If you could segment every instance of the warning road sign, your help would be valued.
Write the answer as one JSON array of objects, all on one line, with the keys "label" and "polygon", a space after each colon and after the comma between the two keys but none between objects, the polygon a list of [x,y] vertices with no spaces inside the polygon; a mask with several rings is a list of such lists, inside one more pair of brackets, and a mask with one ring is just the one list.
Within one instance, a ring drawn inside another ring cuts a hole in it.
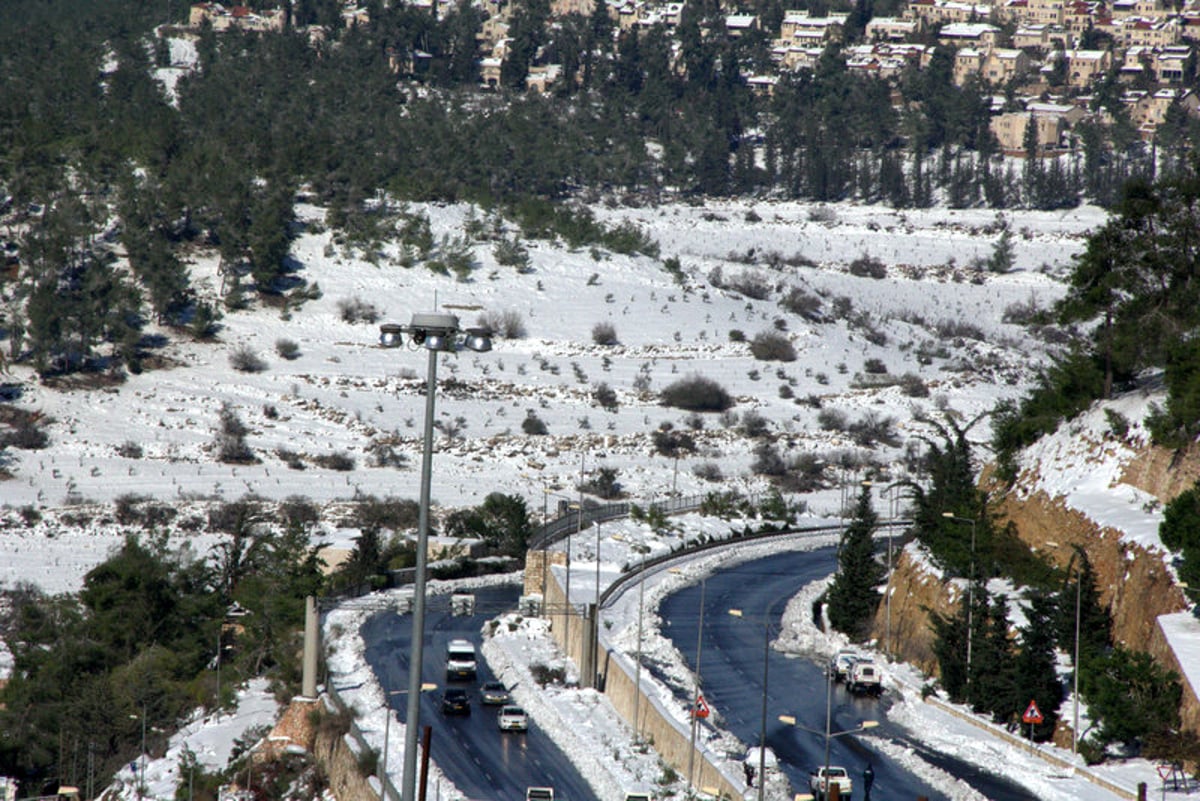
[{"label": "warning road sign", "polygon": [[710,710],[703,696],[699,695],[696,703],[695,716],[698,718],[706,718],[710,715]]},{"label": "warning road sign", "polygon": [[1044,720],[1043,716],[1038,707],[1035,700],[1031,700],[1022,717],[1023,722],[1029,724],[1041,724]]}]

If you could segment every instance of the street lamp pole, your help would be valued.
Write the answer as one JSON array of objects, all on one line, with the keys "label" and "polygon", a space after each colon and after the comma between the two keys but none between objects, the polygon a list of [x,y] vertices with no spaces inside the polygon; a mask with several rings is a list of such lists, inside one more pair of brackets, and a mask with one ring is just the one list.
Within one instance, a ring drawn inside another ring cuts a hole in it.
[{"label": "street lamp pole", "polygon": [[[765,746],[768,693],[770,629],[768,620],[764,618],[762,622],[764,630],[763,683],[761,710],[760,745],[758,776],[758,801],[763,801],[765,785]],[[743,618],[745,613],[740,609],[730,609],[729,614],[736,617]]]},{"label": "street lamp pole", "polygon": [[961,523],[969,523],[971,527],[970,560],[970,573],[968,577],[968,588],[967,600],[968,608],[967,623],[968,627],[967,636],[966,668],[967,672],[967,682],[970,683],[971,675],[973,628],[973,587],[975,579],[975,555],[976,533],[976,520],[972,518],[965,518],[959,517],[950,512],[943,512],[943,517],[950,520]]},{"label": "street lamp pole", "polygon": [[855,728],[835,732],[831,731],[831,699],[832,673],[827,667],[827,694],[826,719],[824,731],[811,728],[801,725],[793,715],[778,715],[778,720],[785,724],[814,734],[823,735],[825,740],[825,749],[824,772],[818,784],[822,791],[819,797],[827,798],[829,794],[830,743],[832,739],[842,736],[861,732],[879,726],[878,720],[864,720]]},{"label": "street lamp pole", "polygon": [[701,579],[701,590],[697,633],[695,690],[692,708],[690,738],[690,745],[688,763],[688,786],[690,795],[694,785],[693,773],[695,746],[698,724],[697,710],[701,695],[701,655],[705,597],[706,591],[706,577]]},{"label": "street lamp pole", "polygon": [[591,658],[590,662],[591,674],[591,687],[598,689],[599,661],[599,624],[600,602],[601,562],[600,554],[601,538],[601,528],[599,520],[594,521],[596,531],[596,543],[595,554],[596,564],[595,587],[595,595],[593,607]]},{"label": "street lamp pole", "polygon": [[462,346],[479,353],[491,350],[490,330],[482,329],[460,331],[458,318],[454,315],[439,313],[414,314],[408,326],[390,323],[381,325],[380,344],[386,348],[397,348],[403,344],[402,334],[407,334],[415,345],[424,347],[429,351],[425,412],[414,586],[413,622],[409,662],[409,692],[405,731],[402,801],[414,801],[416,786],[416,768],[419,727],[421,674],[425,618],[425,595],[428,548],[434,419],[436,387],[437,353],[441,351],[454,352]]},{"label": "street lamp pole", "polygon": [[1073,727],[1072,750],[1073,755],[1077,753],[1079,734],[1079,682],[1080,630],[1081,592],[1081,576],[1077,568],[1076,579],[1076,589],[1075,628],[1075,634],[1073,690]]}]

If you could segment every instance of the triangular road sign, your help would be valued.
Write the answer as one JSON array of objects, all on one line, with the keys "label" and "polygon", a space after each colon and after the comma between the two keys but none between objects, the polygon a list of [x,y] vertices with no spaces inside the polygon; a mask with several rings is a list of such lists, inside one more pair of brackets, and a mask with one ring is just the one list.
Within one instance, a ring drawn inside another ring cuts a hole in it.
[{"label": "triangular road sign", "polygon": [[1038,707],[1035,700],[1031,700],[1022,718],[1023,722],[1029,724],[1041,724],[1044,720],[1043,716]]},{"label": "triangular road sign", "polygon": [[698,695],[696,704],[695,715],[698,718],[706,718],[710,715],[710,710],[703,696],[704,695]]}]

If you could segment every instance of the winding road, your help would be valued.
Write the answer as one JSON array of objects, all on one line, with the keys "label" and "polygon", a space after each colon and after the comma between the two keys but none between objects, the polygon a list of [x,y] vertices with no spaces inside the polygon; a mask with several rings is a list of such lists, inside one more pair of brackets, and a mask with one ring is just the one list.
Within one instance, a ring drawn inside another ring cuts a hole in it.
[{"label": "winding road", "polygon": [[[723,726],[746,744],[757,745],[764,728],[764,698],[766,742],[796,792],[808,792],[809,771],[824,763],[827,686],[822,665],[764,648],[778,634],[780,617],[789,599],[804,586],[831,573],[835,567],[834,550],[813,551],[787,551],[720,569],[702,585],[689,586],[667,597],[659,607],[664,631],[694,669],[698,643],[701,647],[700,673],[705,697]],[[440,692],[428,693],[421,703],[422,721],[433,728],[431,754],[446,777],[469,798],[493,801],[522,801],[527,786],[553,785],[558,800],[591,801],[595,794],[560,749],[532,720],[527,734],[501,733],[494,719],[497,709],[479,704],[478,684],[494,677],[480,657],[478,679],[465,684],[472,696],[473,713],[468,717],[445,717],[439,710]],[[890,738],[994,801],[1034,801],[1035,796],[1007,780],[980,771],[970,764],[927,750],[885,719],[889,700],[853,697],[836,685],[831,694],[831,732],[853,729],[866,719],[880,721],[870,736]],[[855,734],[831,738],[829,763],[846,767],[854,778],[856,799],[863,797],[862,771],[870,764],[875,774],[872,799],[907,801],[923,797],[936,801],[950,799],[897,762],[872,749]],[[517,606],[518,587],[476,590],[476,614],[456,617],[433,601],[428,610],[423,679],[445,687],[445,645],[452,638],[465,637],[479,644],[481,627],[487,620]],[[363,627],[366,657],[385,692],[406,688],[411,617],[388,612],[373,616]],[[403,695],[388,697],[402,721],[407,713]],[[780,723],[778,715],[794,715],[797,726]],[[703,636],[696,641],[703,597]],[[729,609],[741,609],[742,617],[730,616]]]}]

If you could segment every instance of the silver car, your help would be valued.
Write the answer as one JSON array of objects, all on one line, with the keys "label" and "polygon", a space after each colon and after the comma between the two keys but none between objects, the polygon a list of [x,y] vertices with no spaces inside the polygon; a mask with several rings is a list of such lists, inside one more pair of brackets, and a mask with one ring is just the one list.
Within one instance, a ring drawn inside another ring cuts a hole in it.
[{"label": "silver car", "polygon": [[481,685],[480,690],[480,694],[482,703],[488,705],[504,705],[509,703],[511,699],[508,689],[500,681],[488,681]]}]

